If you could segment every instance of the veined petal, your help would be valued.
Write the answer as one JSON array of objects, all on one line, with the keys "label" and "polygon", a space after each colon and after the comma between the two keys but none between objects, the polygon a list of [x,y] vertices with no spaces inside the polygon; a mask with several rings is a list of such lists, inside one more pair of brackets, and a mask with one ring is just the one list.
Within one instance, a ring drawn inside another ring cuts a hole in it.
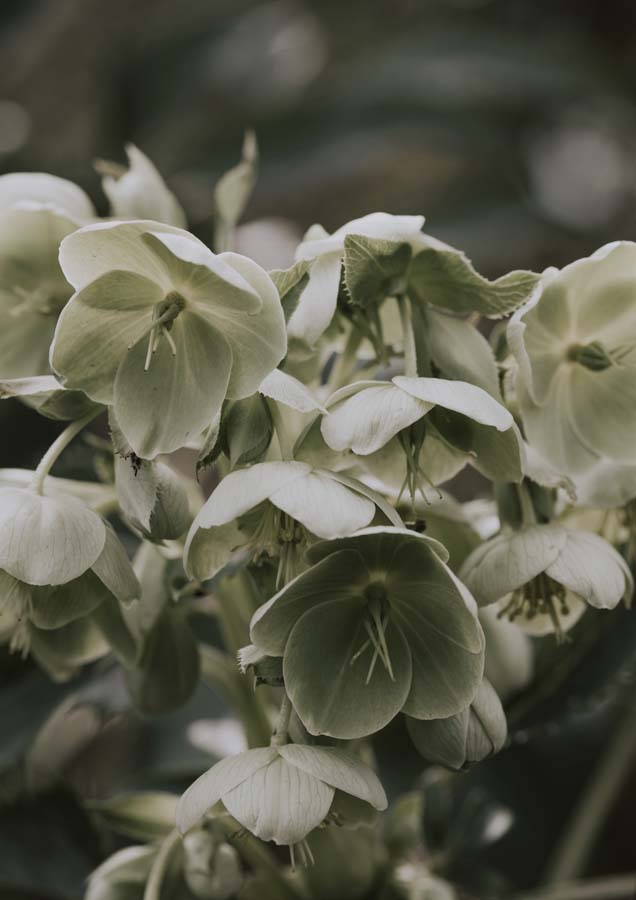
[{"label": "veined petal", "polygon": [[501,432],[512,427],[513,418],[504,406],[483,389],[467,382],[433,378],[413,378],[402,376],[397,376],[392,379],[394,384],[409,395],[431,405],[439,405],[467,416],[480,424],[494,427]]},{"label": "veined petal", "polygon": [[623,599],[628,605],[633,592],[633,581],[628,565],[620,554],[607,542],[597,535],[589,532],[568,530],[565,544],[554,561],[546,568],[546,574],[593,606],[600,609],[612,609]]},{"label": "veined petal", "polygon": [[6,488],[0,491],[0,567],[15,578],[33,585],[54,585],[66,583],[78,577],[91,567],[102,551],[106,538],[106,528],[101,518],[73,497],[42,496],[27,489]]},{"label": "veined petal", "polygon": [[385,792],[376,774],[357,757],[336,748],[287,744],[279,748],[280,755],[289,763],[314,776],[329,785],[350,795],[358,798],[370,804],[378,810],[386,810],[388,803]]},{"label": "veined petal", "polygon": [[129,169],[117,178],[107,175],[102,178],[102,187],[110,202],[113,215],[120,218],[143,218],[157,220],[182,228],[186,227],[186,219],[184,211],[171,191],[169,191],[161,175],[150,159],[133,144],[127,144],[125,148],[129,163]]},{"label": "veined petal", "polygon": [[350,536],[329,541],[320,541],[310,546],[306,553],[307,558],[312,564],[319,561],[337,550],[352,549],[361,554],[370,570],[382,571],[389,567],[399,546],[408,541],[426,545],[444,562],[448,561],[449,555],[447,550],[438,540],[408,529],[389,526],[370,526]]},{"label": "veined petal", "polygon": [[326,473],[311,471],[293,482],[281,487],[270,495],[270,502],[305,526],[310,532],[318,537],[326,539],[344,536],[369,525],[375,514],[375,504],[365,497],[344,486]]},{"label": "veined petal", "polygon": [[288,322],[288,333],[290,337],[300,340],[313,347],[332,321],[335,314],[340,280],[341,260],[341,252],[336,253],[328,253],[313,262],[309,271],[309,280],[301,294],[297,305]]},{"label": "veined petal", "polygon": [[283,655],[290,632],[300,617],[310,609],[329,601],[338,600],[345,601],[362,594],[365,585],[369,579],[369,571],[361,555],[354,550],[345,550],[332,553],[306,572],[299,575],[267,602],[258,608],[252,618],[250,626],[250,641],[273,657]]},{"label": "veined petal", "polygon": [[223,793],[222,800],[229,812],[254,835],[265,841],[271,840],[280,845],[290,845],[300,842],[315,828],[322,823],[328,812],[334,796],[334,789],[317,778],[290,764],[278,755],[272,762],[253,773],[249,779],[243,781],[231,790]]},{"label": "veined petal", "polygon": [[318,402],[306,386],[296,378],[279,369],[275,369],[261,382],[258,393],[292,408],[301,413],[307,413],[319,410],[325,414],[327,412]]},{"label": "veined petal", "polygon": [[178,831],[183,834],[196,825],[210,808],[221,799],[222,795],[231,790],[277,758],[278,754],[276,749],[270,747],[247,751],[236,756],[223,759],[202,775],[185,791],[178,803],[176,815]]},{"label": "veined petal", "polygon": [[78,578],[60,585],[39,587],[33,587],[29,618],[36,627],[46,630],[60,628],[92,612],[110,596],[103,582],[90,569]]},{"label": "veined petal", "polygon": [[593,372],[580,365],[573,365],[568,373],[567,392],[572,424],[584,444],[595,454],[625,463],[636,463],[636,377],[636,349],[630,362],[617,364],[599,372]]},{"label": "veined petal", "polygon": [[113,404],[118,423],[135,453],[144,459],[152,459],[159,454],[172,452],[202,433],[219,411],[224,400],[232,366],[232,353],[223,336],[205,320],[186,309],[175,320],[170,333],[176,349],[175,356],[165,337],[161,336],[148,368],[144,369],[148,341],[142,338],[125,356],[117,371],[114,388]]},{"label": "veined petal", "polygon": [[59,317],[51,349],[51,365],[66,386],[84,390],[92,399],[111,404],[113,395],[113,387],[118,367],[129,351],[147,332],[151,322],[154,305],[163,299],[163,292],[155,282],[141,275],[123,271],[111,271],[92,282],[71,299]]},{"label": "veined petal", "polygon": [[130,561],[123,546],[112,527],[106,522],[106,537],[103,550],[91,567],[93,572],[112,595],[123,605],[129,604],[140,596],[140,586]]},{"label": "veined petal", "polygon": [[356,454],[367,455],[380,449],[400,431],[417,421],[431,409],[433,404],[415,397],[391,383],[365,383],[362,388],[341,400],[335,394],[327,404],[329,415],[322,418],[321,431],[325,442],[334,450],[352,449]]}]

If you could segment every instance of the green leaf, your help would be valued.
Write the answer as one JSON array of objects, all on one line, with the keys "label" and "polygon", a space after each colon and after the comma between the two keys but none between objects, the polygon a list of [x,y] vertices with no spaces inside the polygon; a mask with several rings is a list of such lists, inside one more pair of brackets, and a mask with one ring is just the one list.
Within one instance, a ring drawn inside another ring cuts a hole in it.
[{"label": "green leaf", "polygon": [[87,808],[97,815],[101,823],[115,832],[137,840],[150,842],[165,837],[174,827],[178,799],[176,795],[158,791],[139,791],[99,801],[88,801]]},{"label": "green leaf", "polygon": [[188,497],[180,478],[170,467],[162,463],[142,460],[135,464],[130,460],[115,456],[115,475],[118,500],[121,510],[134,526],[139,529],[146,538],[155,541],[175,539],[181,536],[190,524]]},{"label": "green leaf", "polygon": [[413,251],[409,244],[366,237],[362,235],[348,234],[344,240],[344,273],[345,283],[352,303],[363,308],[372,304],[381,302],[385,297],[405,294],[408,272]]},{"label": "green leaf", "polygon": [[0,490],[0,567],[16,578],[33,585],[59,585],[77,578],[93,565],[103,550],[106,539],[106,529],[102,519],[73,497],[41,496],[27,489],[5,488]]},{"label": "green leaf", "polygon": [[309,261],[301,260],[288,269],[282,270],[271,270],[269,274],[278,291],[286,322],[288,322],[298,305],[301,296],[309,280]]},{"label": "green leaf", "polygon": [[226,455],[230,461],[232,468],[258,461],[264,456],[271,441],[273,433],[272,418],[266,403],[261,394],[256,394],[251,397],[229,403],[223,414],[219,439]]},{"label": "green leaf", "polygon": [[493,281],[489,281],[478,273],[464,255],[453,251],[431,249],[424,250],[413,257],[409,276],[408,293],[413,299],[441,307],[455,313],[475,312],[490,318],[499,318],[514,311],[527,301],[539,282],[540,275],[526,270],[513,271]]},{"label": "green leaf", "polygon": [[65,389],[53,376],[42,376],[19,378],[0,381],[0,399],[15,398],[20,400],[43,416],[56,420],[73,420],[81,418],[97,406],[81,391]]},{"label": "green leaf", "polygon": [[390,617],[385,636],[393,671],[393,678],[378,659],[368,684],[367,679],[374,651],[371,645],[352,663],[355,655],[365,643],[368,634],[363,627],[366,601],[361,596],[333,600],[314,606],[301,617],[292,630],[285,648],[284,673],[286,688],[296,712],[309,732],[315,735],[323,734],[341,739],[354,739],[372,734],[382,729],[402,708],[410,690],[412,673],[410,649],[402,631]]}]

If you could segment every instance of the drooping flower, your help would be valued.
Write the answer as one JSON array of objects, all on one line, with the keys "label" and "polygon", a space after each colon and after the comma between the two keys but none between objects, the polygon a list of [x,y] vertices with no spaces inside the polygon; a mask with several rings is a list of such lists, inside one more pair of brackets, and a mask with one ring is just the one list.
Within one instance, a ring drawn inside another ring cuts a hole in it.
[{"label": "drooping flower", "polygon": [[454,770],[462,770],[499,752],[503,746],[507,735],[506,717],[497,693],[485,678],[481,684],[471,704],[455,715],[442,719],[428,721],[407,717],[407,730],[417,749],[427,761]]},{"label": "drooping flower", "polygon": [[0,489],[0,610],[4,611],[20,625],[14,632],[13,643],[16,649],[28,650],[28,623],[40,629],[57,629],[96,610],[104,601],[114,599],[121,603],[129,603],[138,595],[139,585],[123,548],[111,527],[99,516],[74,497],[57,494],[41,495],[29,489],[7,487]]},{"label": "drooping flower", "polygon": [[65,279],[58,261],[59,246],[62,239],[95,216],[91,202],[81,189],[69,181],[43,173],[15,173],[0,177],[0,313],[4,322],[0,333],[0,376],[4,379],[43,375],[49,372],[49,349],[58,315],[72,294],[72,288]]},{"label": "drooping flower", "polygon": [[280,559],[279,572],[280,582],[297,573],[304,551],[310,540],[345,536],[367,526],[375,516],[378,504],[388,518],[399,521],[398,517],[380,497],[360,483],[341,475],[298,461],[273,461],[256,464],[246,469],[235,470],[225,477],[210,496],[194,520],[187,537],[184,554],[186,570],[193,576],[202,579],[213,577],[240,549],[249,550],[256,559],[262,555]]},{"label": "drooping flower", "polygon": [[60,253],[61,268],[77,290],[59,320],[51,352],[51,363],[66,386],[79,388],[96,400],[112,405],[117,422],[136,455],[146,459],[171,451],[198,437],[217,415],[225,398],[249,397],[284,355],[286,346],[284,319],[277,292],[267,273],[249,259],[230,253],[216,255],[189,233],[154,222],[101,223],[81,229],[63,242]]},{"label": "drooping flower", "polygon": [[519,405],[527,438],[551,464],[566,475],[575,475],[590,468],[601,458],[624,464],[636,463],[636,312],[633,299],[636,288],[636,244],[624,241],[605,245],[589,258],[578,260],[559,271],[548,270],[534,295],[512,318],[508,328],[509,343],[518,363],[516,384]]},{"label": "drooping flower", "polygon": [[222,760],[201,776],[189,787],[180,799],[177,810],[177,827],[182,834],[193,828],[218,801],[250,832],[262,840],[290,846],[301,844],[310,832],[326,820],[339,792],[350,795],[379,810],[385,809],[387,805],[385,793],[375,773],[354,756],[336,748],[286,744],[248,751]]},{"label": "drooping flower", "polygon": [[611,545],[596,534],[567,528],[556,523],[528,525],[519,531],[503,532],[475,549],[463,564],[460,575],[480,606],[485,606],[499,601],[501,613],[522,626],[528,633],[539,636],[554,632],[559,638],[580,619],[588,605],[601,609],[612,609],[622,600],[629,605],[633,591],[633,580],[627,564]]},{"label": "drooping flower", "polygon": [[[514,480],[516,475],[520,476],[520,456],[512,416],[502,405],[484,390],[469,383],[435,378],[396,376],[389,382],[359,381],[336,391],[326,404],[329,415],[323,417],[321,427],[323,438],[329,447],[337,451],[348,449],[361,456],[368,456],[381,450],[397,437],[401,443],[406,462],[406,476],[402,489],[407,488],[413,499],[418,489],[426,497],[426,488],[435,479],[426,472],[426,433],[464,454],[464,461],[471,456],[473,464],[491,477],[496,474]],[[460,457],[455,470],[449,469],[452,475],[463,465]],[[451,460],[446,460],[439,470],[445,474],[446,464]]]},{"label": "drooping flower", "polygon": [[250,633],[252,643],[271,656],[282,657],[286,689],[298,715],[309,732],[347,739],[371,734],[386,725],[400,710],[418,718],[430,719],[449,716],[465,708],[472,700],[482,679],[484,660],[484,639],[472,597],[444,563],[448,555],[438,542],[406,529],[372,527],[346,538],[316,543],[306,552],[310,567],[254,613]]}]

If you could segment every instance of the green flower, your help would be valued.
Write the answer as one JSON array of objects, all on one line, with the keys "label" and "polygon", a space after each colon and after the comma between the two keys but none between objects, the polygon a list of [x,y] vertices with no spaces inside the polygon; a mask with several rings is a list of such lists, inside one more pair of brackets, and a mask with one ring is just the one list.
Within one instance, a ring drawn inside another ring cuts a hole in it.
[{"label": "green flower", "polygon": [[238,550],[244,549],[257,559],[263,555],[280,560],[280,576],[296,575],[304,551],[310,540],[345,536],[370,524],[379,506],[389,519],[399,520],[389,506],[370,489],[351,479],[299,461],[273,461],[256,464],[246,469],[236,470],[225,477],[210,496],[194,520],[187,537],[184,554],[186,569],[191,576],[201,579],[210,578],[226,565]]},{"label": "green flower", "polygon": [[380,811],[388,805],[385,793],[375,773],[354,756],[335,748],[285,744],[252,750],[222,760],[197,779],[182,796],[177,807],[177,826],[182,835],[198,824],[219,800],[242,826],[261,840],[292,846],[303,842],[307,835],[326,820],[341,791]]},{"label": "green flower", "polygon": [[473,699],[483,675],[484,639],[471,596],[445,564],[447,554],[440,543],[403,528],[367,528],[348,538],[319,542],[306,551],[311,567],[255,612],[249,633],[253,644],[271,656],[282,656],[286,688],[298,715],[309,732],[347,739],[372,734],[386,725],[400,710],[417,718],[431,719],[450,716],[465,708]]},{"label": "green flower", "polygon": [[57,494],[41,495],[29,489],[7,487],[0,489],[0,610],[18,623],[12,639],[14,648],[29,651],[29,624],[41,629],[57,629],[93,612],[105,601],[128,603],[137,596],[139,586],[124,549],[110,526],[96,514],[74,497]]},{"label": "green flower", "polygon": [[225,398],[238,399],[254,394],[262,381],[284,356],[286,348],[284,319],[278,294],[268,274],[253,262],[233,252],[216,255],[189,233],[151,221],[99,223],[79,230],[64,241],[60,253],[61,267],[76,291],[59,320],[51,352],[51,364],[67,387],[82,389],[94,400],[112,405],[117,422],[135,454],[145,459],[174,450],[197,438],[216,417]]},{"label": "green flower", "polygon": [[[337,451],[349,449],[360,456],[369,456],[383,449],[395,438],[399,439],[406,460],[406,473],[401,490],[407,488],[413,499],[417,490],[426,498],[426,487],[436,483],[437,468],[442,479],[455,474],[470,455],[475,466],[491,477],[508,477],[511,481],[520,476],[519,448],[510,413],[486,391],[470,383],[436,378],[396,376],[389,382],[367,380],[356,382],[335,392],[326,404],[329,414],[323,417],[321,425],[322,436],[329,447]],[[434,445],[435,439],[450,446],[451,453],[437,454],[430,474],[427,470],[427,440]],[[451,450],[457,450],[465,456],[458,458]]]},{"label": "green flower", "polygon": [[500,601],[501,612],[534,636],[554,632],[559,639],[582,616],[587,604],[598,609],[612,609],[622,600],[629,604],[633,591],[633,580],[627,564],[611,545],[596,534],[565,528],[557,523],[528,526],[519,531],[501,533],[474,550],[463,564],[459,574],[481,607]]},{"label": "green flower", "polygon": [[49,373],[49,349],[58,315],[72,294],[72,289],[64,277],[57,259],[61,240],[96,215],[92,205],[82,190],[70,182],[43,173],[6,174],[0,178],[0,313],[3,323],[0,333],[0,377],[5,379],[39,375]]},{"label": "green flower", "polygon": [[534,296],[512,318],[508,328],[509,343],[518,363],[517,394],[525,431],[531,444],[562,473],[575,474],[590,469],[600,457],[627,464],[636,462],[636,311],[633,298],[636,287],[636,243],[616,242],[603,247],[590,257],[575,262],[560,271],[548,270]]},{"label": "green flower", "polygon": [[498,696],[488,681],[484,679],[470,705],[460,712],[447,718],[427,721],[407,717],[407,727],[410,736],[421,755],[429,762],[455,770],[462,770],[495,754],[503,747],[507,736],[506,718]]}]

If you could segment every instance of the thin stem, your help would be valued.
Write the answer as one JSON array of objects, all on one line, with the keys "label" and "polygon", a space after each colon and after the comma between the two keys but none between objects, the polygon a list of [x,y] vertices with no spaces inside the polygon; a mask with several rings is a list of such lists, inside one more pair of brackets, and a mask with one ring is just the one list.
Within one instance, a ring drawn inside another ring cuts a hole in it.
[{"label": "thin stem", "polygon": [[89,412],[83,417],[68,425],[55,440],[44,454],[34,473],[32,487],[39,495],[43,493],[44,482],[51,469],[64,450],[86,425],[96,417],[103,410],[99,409]]},{"label": "thin stem", "polygon": [[409,377],[417,377],[418,373],[417,368],[417,358],[415,341],[411,316],[411,312],[408,298],[403,296],[398,298],[398,303],[403,335],[404,357],[405,375]]},{"label": "thin stem", "polygon": [[143,896],[143,900],[159,900],[161,893],[162,883],[173,856],[180,844],[180,836],[176,829],[171,831],[162,843],[150,871]]},{"label": "thin stem", "polygon": [[363,336],[359,329],[352,327],[348,335],[343,351],[334,364],[329,380],[329,386],[332,393],[349,382],[357,362],[357,352],[362,341]]},{"label": "thin stem", "polygon": [[565,834],[550,863],[545,880],[547,886],[554,885],[576,878],[582,871],[625,779],[631,770],[636,754],[636,703],[629,707],[614,734],[596,771],[583,791]]},{"label": "thin stem", "polygon": [[279,406],[276,401],[268,400],[267,402],[272,418],[280,450],[282,460],[288,461],[293,459],[293,447],[294,443],[291,438]]},{"label": "thin stem", "polygon": [[292,710],[292,705],[289,697],[284,690],[277,722],[270,742],[272,746],[279,746],[287,743],[289,726]]},{"label": "thin stem", "polygon": [[537,519],[533,504],[527,486],[522,481],[522,483],[515,485],[521,509],[522,523],[525,526],[532,525],[537,523]]}]

